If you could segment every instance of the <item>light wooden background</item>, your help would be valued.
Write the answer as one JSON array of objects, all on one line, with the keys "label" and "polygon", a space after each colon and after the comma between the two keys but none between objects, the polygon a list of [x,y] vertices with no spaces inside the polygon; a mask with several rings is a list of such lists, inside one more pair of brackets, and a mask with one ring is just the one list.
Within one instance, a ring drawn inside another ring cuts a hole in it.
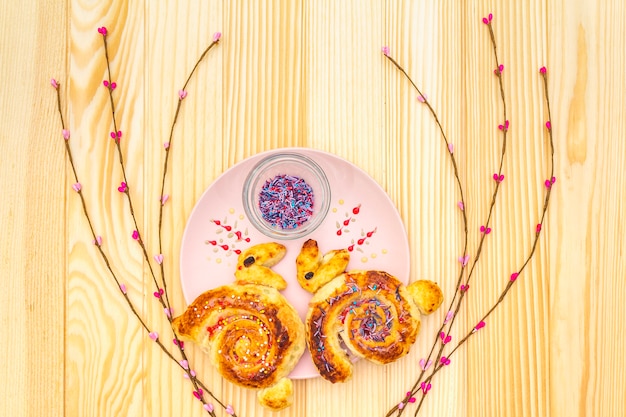
[{"label": "light wooden background", "polygon": [[[434,123],[409,87],[379,52],[386,44],[432,101],[455,148],[466,193],[470,226],[470,253],[475,250],[493,184],[500,141],[497,126],[502,121],[488,33],[480,19],[492,11],[503,64],[511,127],[504,168],[505,180],[493,217],[493,227],[454,337],[468,330],[492,303],[528,251],[542,203],[548,161],[545,128],[546,112],[537,68],[548,66],[555,139],[557,184],[537,254],[503,305],[435,380],[423,410],[423,416],[622,416],[626,414],[625,304],[626,294],[626,174],[626,5],[622,0],[434,1],[73,1],[3,1],[0,7],[1,226],[0,237],[0,416],[199,416],[204,414],[180,371],[157,349],[132,317],[94,249],[72,182],[49,78],[56,77],[62,84],[64,109],[72,133],[71,144],[96,231],[104,237],[104,246],[143,316],[157,332],[169,334],[139,251],[130,237],[133,226],[118,190],[121,175],[110,139],[111,119],[102,82],[106,72],[98,26],[108,26],[118,115],[132,195],[148,247],[154,247],[163,149],[182,82],[215,31],[223,31],[222,41],[202,65],[189,90],[175,134],[164,227],[166,268],[176,310],[184,309],[177,267],[179,245],[186,220],[200,194],[225,169],[256,152],[284,146],[304,146],[332,152],[362,167],[385,188],[398,207],[410,236],[412,276],[439,280],[449,295],[459,267],[460,226],[450,165]],[[257,406],[254,393],[221,381],[198,350],[187,348],[195,368],[218,396],[233,406],[240,417],[279,416],[381,416],[404,395],[443,315],[442,311],[425,321],[422,336],[408,357],[386,368],[359,362],[354,380],[337,387],[318,379],[297,382],[295,406],[284,412],[272,414]]]}]

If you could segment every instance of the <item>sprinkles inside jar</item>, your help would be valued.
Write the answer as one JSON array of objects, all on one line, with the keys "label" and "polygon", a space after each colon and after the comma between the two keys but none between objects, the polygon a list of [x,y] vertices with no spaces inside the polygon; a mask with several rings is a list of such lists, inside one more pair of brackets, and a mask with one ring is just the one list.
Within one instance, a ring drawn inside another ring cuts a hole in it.
[{"label": "sprinkles inside jar", "polygon": [[312,217],[314,206],[314,194],[310,185],[306,183],[303,179],[295,176],[285,175],[277,175],[264,183],[259,194],[259,200],[258,204],[262,217],[266,221],[273,227],[278,227],[282,229],[294,229],[304,224]]}]

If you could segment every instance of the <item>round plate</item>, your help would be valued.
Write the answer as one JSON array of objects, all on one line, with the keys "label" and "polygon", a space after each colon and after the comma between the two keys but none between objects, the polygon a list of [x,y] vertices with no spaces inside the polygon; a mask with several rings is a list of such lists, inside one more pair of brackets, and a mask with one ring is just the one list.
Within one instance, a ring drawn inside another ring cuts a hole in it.
[{"label": "round plate", "polygon": [[[279,241],[287,247],[287,255],[272,269],[284,277],[288,284],[283,294],[305,320],[309,301],[312,295],[301,288],[296,279],[295,260],[303,243],[308,239],[316,239],[322,254],[334,249],[348,248],[351,258],[347,269],[374,270],[383,270],[395,276],[403,282],[408,284],[410,269],[410,256],[406,231],[395,206],[382,188],[365,172],[347,161],[329,153],[303,148],[288,148],[290,152],[297,151],[315,160],[326,173],[331,187],[331,205],[326,220],[314,231],[300,239]],[[181,246],[181,281],[184,296],[188,304],[207,289],[233,283],[238,253],[253,245],[270,241],[270,239],[255,229],[244,215],[242,196],[243,183],[249,171],[263,157],[286,150],[277,149],[253,156],[237,164],[222,174],[201,196],[189,218],[184,233]],[[302,379],[320,376],[306,350],[304,356],[289,376],[294,379]]]}]

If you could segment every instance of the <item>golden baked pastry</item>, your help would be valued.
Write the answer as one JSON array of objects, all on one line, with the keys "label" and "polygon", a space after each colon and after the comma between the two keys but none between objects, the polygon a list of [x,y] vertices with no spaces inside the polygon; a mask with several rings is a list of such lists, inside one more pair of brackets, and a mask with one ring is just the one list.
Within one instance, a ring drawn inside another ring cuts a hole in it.
[{"label": "golden baked pastry", "polygon": [[437,310],[443,301],[443,293],[439,286],[435,282],[428,280],[417,280],[407,286],[408,291],[415,302],[421,314],[428,315]]},{"label": "golden baked pastry", "polygon": [[315,240],[309,239],[303,245],[301,251],[297,257],[296,264],[297,279],[302,288],[314,294],[317,290],[337,276],[344,272],[349,262],[350,257],[349,253],[346,249],[338,250],[333,250],[322,256]]},{"label": "golden baked pastry", "polygon": [[[224,378],[240,386],[260,390],[258,396],[260,403],[269,409],[277,411],[292,404],[293,388],[292,383],[287,377],[297,364],[306,347],[304,325],[297,312],[274,285],[282,286],[284,279],[268,268],[284,257],[284,246],[277,244],[257,245],[242,253],[240,261],[242,269],[238,269],[239,276],[244,275],[237,283],[216,288],[204,292],[193,301],[182,315],[173,319],[173,327],[181,340],[194,342],[209,354],[210,361]],[[251,256],[255,261],[246,261]]]},{"label": "golden baked pastry", "polygon": [[238,257],[238,261],[235,273],[236,282],[242,284],[255,284],[268,285],[280,290],[286,289],[287,284],[283,277],[276,273],[270,268],[282,260],[286,253],[286,249],[284,245],[274,242],[269,242],[252,246],[241,253]]},{"label": "golden baked pastry", "polygon": [[407,289],[397,278],[383,271],[350,271],[337,277],[318,291],[312,298],[306,319],[307,342],[314,362],[322,377],[333,383],[346,381],[352,376],[353,365],[342,345],[352,354],[380,364],[390,363],[407,354],[419,331],[421,322],[419,311]]}]

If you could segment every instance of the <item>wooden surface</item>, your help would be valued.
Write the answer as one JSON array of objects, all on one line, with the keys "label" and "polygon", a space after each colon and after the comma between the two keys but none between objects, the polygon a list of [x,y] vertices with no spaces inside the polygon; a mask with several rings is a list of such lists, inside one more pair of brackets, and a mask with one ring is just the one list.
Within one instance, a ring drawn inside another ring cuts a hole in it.
[{"label": "wooden surface", "polygon": [[[166,141],[183,79],[217,30],[224,35],[192,80],[174,136],[163,228],[166,272],[175,310],[184,309],[178,271],[179,246],[185,222],[199,196],[223,170],[260,151],[287,146],[304,146],[331,152],[366,170],[390,195],[405,222],[411,245],[411,278],[438,279],[447,294],[453,292],[462,240],[451,167],[435,124],[408,84],[380,53],[385,44],[431,100],[454,147],[467,200],[470,229],[470,255],[475,250],[490,198],[501,138],[496,127],[502,120],[489,35],[480,18],[493,11],[511,123],[503,171],[506,177],[496,205],[490,233],[454,337],[470,329],[493,302],[528,252],[542,204],[548,163],[545,128],[546,112],[537,68],[548,66],[555,143],[556,185],[537,253],[504,303],[490,318],[486,328],[462,347],[449,367],[436,377],[421,413],[425,416],[624,416],[626,412],[625,306],[626,292],[626,174],[626,5],[622,0],[436,1],[287,1],[93,2],[77,0],[5,2],[0,6],[1,154],[0,325],[4,332],[0,348],[0,416],[199,416],[205,414],[179,369],[162,354],[133,317],[93,246],[65,154],[50,77],[58,78],[81,183],[94,225],[116,273],[122,278],[142,317],[167,340],[168,332],[163,312],[152,296],[153,289],[142,254],[130,236],[134,228],[126,202],[116,189],[122,177],[111,139],[112,121],[102,80],[106,77],[100,26],[108,27],[117,114],[130,189],[147,247],[156,248],[159,188]],[[408,357],[384,367],[359,362],[354,380],[336,387],[320,379],[297,381],[294,407],[279,414],[258,407],[254,393],[222,381],[197,349],[187,347],[190,360],[209,387],[241,417],[278,416],[381,416],[405,395],[445,313],[443,309],[424,321],[423,333]]]}]

